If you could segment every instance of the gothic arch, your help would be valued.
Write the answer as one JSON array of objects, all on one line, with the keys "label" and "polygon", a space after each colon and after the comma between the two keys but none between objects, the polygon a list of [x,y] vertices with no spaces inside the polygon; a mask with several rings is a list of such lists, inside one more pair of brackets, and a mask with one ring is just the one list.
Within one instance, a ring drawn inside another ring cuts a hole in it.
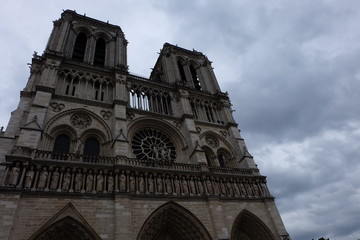
[{"label": "gothic arch", "polygon": [[232,227],[231,235],[231,239],[234,240],[263,240],[265,239],[270,240],[274,240],[276,239],[271,230],[267,227],[265,223],[255,215],[247,210],[242,210],[235,220]]},{"label": "gothic arch", "polygon": [[203,224],[199,221],[197,217],[188,210],[178,204],[172,202],[168,202],[161,206],[157,209],[147,218],[139,232],[137,240],[155,240],[159,239],[174,240],[211,240],[211,236]]},{"label": "gothic arch", "polygon": [[[236,153],[229,142],[223,137],[220,135],[214,132],[210,131],[206,131],[199,136],[201,145],[203,148],[207,146],[212,149],[212,151],[216,153],[216,157],[220,153],[221,153],[225,154],[228,159],[229,167],[237,167],[237,162],[235,161],[236,157]],[[214,142],[213,140],[211,144],[207,138],[207,137],[211,137],[208,139],[214,139]]]},{"label": "gothic arch", "polygon": [[[44,130],[44,134],[45,138],[43,139],[42,146],[43,150],[48,150],[52,148],[54,137],[63,133],[68,134],[71,139],[72,145],[69,151],[73,151],[77,150],[79,144],[79,140],[84,141],[82,139],[92,135],[97,137],[101,142],[103,144],[110,143],[112,139],[112,135],[110,130],[108,126],[99,116],[88,110],[84,109],[73,109],[71,110],[63,111],[55,116],[46,123]],[[71,117],[75,114],[82,114],[91,117],[91,122],[86,128],[82,129],[76,129],[75,131],[75,126],[71,126]],[[105,154],[107,150],[101,152]]]},{"label": "gothic arch", "polygon": [[148,117],[142,117],[137,119],[136,119],[131,122],[128,127],[128,132],[127,139],[131,140],[136,133],[142,129],[148,128],[156,130],[166,135],[171,141],[174,144],[177,158],[176,161],[178,162],[182,162],[186,161],[186,156],[184,150],[187,146],[185,139],[179,131],[173,126],[166,121],[159,119],[152,118]]}]

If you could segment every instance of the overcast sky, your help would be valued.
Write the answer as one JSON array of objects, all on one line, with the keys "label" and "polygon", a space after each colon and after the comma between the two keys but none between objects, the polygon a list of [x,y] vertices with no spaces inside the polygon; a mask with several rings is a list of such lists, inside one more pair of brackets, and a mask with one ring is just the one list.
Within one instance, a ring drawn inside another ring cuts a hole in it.
[{"label": "overcast sky", "polygon": [[356,0],[223,0],[185,0],[179,1],[151,0],[78,1],[70,0],[55,1],[3,0],[0,9],[0,51],[2,58],[0,69],[1,92],[0,97],[0,126],[6,126],[12,112],[17,106],[20,92],[24,87],[29,76],[28,66],[34,50],[41,54],[44,49],[52,28],[52,21],[58,19],[63,9],[71,9],[91,17],[118,25],[122,28],[128,41],[128,62],[130,71],[139,75],[148,76],[156,60],[160,48],[166,42],[203,52],[212,61],[215,73],[223,91],[228,91],[233,104],[234,114],[250,151],[263,174],[267,176],[270,189],[273,194],[285,225],[293,240],[309,240],[323,236],[335,240],[357,240],[360,236],[360,93],[360,1]]}]

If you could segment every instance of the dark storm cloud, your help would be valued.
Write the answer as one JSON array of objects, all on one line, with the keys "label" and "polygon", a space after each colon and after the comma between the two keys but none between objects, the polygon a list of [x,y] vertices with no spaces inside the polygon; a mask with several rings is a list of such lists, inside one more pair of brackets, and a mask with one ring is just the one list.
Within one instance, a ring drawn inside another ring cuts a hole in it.
[{"label": "dark storm cloud", "polygon": [[[353,240],[360,238],[358,223],[360,216],[360,191],[357,178],[360,174],[360,105],[360,2],[354,0],[344,1],[329,0],[317,1],[304,0],[296,1],[278,0],[266,1],[230,0],[224,1],[200,0],[168,1],[164,0],[150,1],[136,1],[124,0],[104,3],[96,7],[92,1],[62,1],[58,3],[18,1],[7,2],[0,11],[0,29],[0,50],[5,60],[1,65],[2,94],[0,98],[1,122],[3,126],[18,102],[18,93],[24,86],[29,73],[26,65],[35,49],[41,54],[51,29],[51,21],[57,19],[62,9],[75,9],[80,13],[121,26],[128,40],[128,63],[132,72],[147,76],[157,57],[157,53],[165,41],[189,49],[193,48],[206,54],[213,63],[214,70],[223,91],[228,91],[233,104],[234,114],[250,151],[259,167],[262,174],[267,175],[271,192],[276,198],[277,204],[286,227],[294,240],[307,240],[324,236],[332,239]],[[39,14],[39,8],[48,10]]]}]

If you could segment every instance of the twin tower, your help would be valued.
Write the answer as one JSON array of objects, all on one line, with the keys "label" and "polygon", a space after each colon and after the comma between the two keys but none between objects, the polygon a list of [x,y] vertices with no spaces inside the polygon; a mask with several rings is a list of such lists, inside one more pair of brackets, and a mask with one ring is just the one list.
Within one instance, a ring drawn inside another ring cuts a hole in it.
[{"label": "twin tower", "polygon": [[0,239],[32,240],[89,239],[186,240],[234,239],[239,240],[290,240],[266,183],[266,177],[261,175],[241,136],[232,115],[230,99],[227,94],[221,91],[208,58],[203,54],[194,50],[190,51],[168,43],[164,45],[148,79],[128,73],[127,56],[127,41],[120,27],[78,14],[74,11],[65,10],[59,20],[54,21],[54,27],[43,55],[33,54],[29,80],[20,95],[20,102],[16,110],[12,112],[6,131],[0,133],[0,213]]}]

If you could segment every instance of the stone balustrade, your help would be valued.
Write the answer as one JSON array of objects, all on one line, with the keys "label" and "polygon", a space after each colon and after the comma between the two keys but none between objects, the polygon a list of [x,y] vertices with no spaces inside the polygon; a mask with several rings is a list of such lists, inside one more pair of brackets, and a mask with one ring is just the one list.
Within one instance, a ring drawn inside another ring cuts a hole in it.
[{"label": "stone balustrade", "polygon": [[232,198],[272,198],[267,188],[265,176],[261,176],[252,169],[237,169],[214,167],[203,165],[176,163],[166,164],[146,162],[124,157],[101,157],[90,159],[79,154],[67,154],[60,158],[52,152],[40,151],[19,149],[28,153],[28,157],[11,155],[7,156],[6,170],[1,188],[18,189],[22,191],[38,192],[38,191],[58,193],[103,194],[124,194],[174,196],[209,197]]}]

